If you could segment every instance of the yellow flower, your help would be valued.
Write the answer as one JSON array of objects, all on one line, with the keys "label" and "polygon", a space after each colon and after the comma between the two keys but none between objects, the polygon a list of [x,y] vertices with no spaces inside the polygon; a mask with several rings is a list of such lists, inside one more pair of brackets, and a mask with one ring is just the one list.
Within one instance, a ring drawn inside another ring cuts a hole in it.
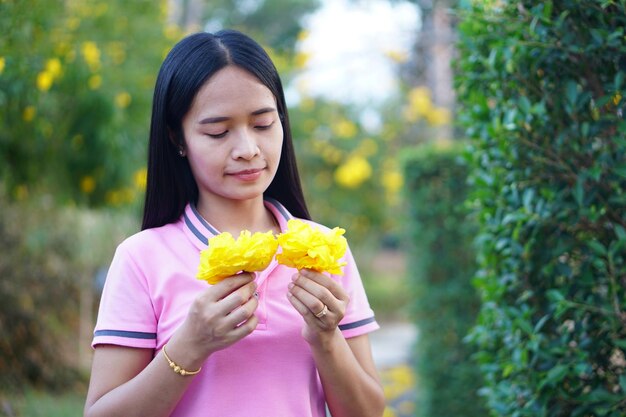
[{"label": "yellow flower", "polygon": [[52,85],[53,81],[53,77],[51,73],[47,71],[43,71],[38,74],[36,82],[37,86],[37,87],[40,91],[45,92],[49,90]]},{"label": "yellow flower", "polygon": [[95,179],[91,176],[88,175],[83,177],[80,182],[80,187],[81,191],[85,194],[89,194],[93,192],[95,190],[96,184]]},{"label": "yellow flower", "polygon": [[275,256],[280,264],[299,269],[309,269],[321,272],[328,272],[332,274],[343,274],[341,267],[347,264],[340,261],[347,249],[347,241],[342,235],[346,233],[344,229],[336,227],[326,233],[300,220],[294,219],[288,221],[288,230],[278,236],[278,242],[283,250]]},{"label": "yellow flower", "polygon": [[427,87],[416,87],[408,93],[408,106],[405,110],[405,117],[411,122],[415,122],[419,118],[424,116],[430,112],[432,107],[430,92]]},{"label": "yellow flower", "polygon": [[353,137],[358,133],[358,129],[356,125],[352,121],[342,118],[331,126],[332,131],[336,136],[340,138],[347,139]]},{"label": "yellow flower", "polygon": [[98,71],[101,65],[100,58],[101,53],[98,47],[95,42],[92,41],[82,42],[81,50],[83,57],[85,61],[93,72]]},{"label": "yellow flower", "polygon": [[0,73],[1,75],[4,70],[6,62],[6,59],[4,57],[0,57]]},{"label": "yellow flower", "polygon": [[135,172],[133,176],[134,183],[136,188],[143,190],[145,190],[147,185],[147,168],[143,168],[136,171]]},{"label": "yellow flower", "polygon": [[449,123],[451,119],[450,111],[445,108],[440,107],[436,108],[432,108],[429,112],[424,115],[430,124],[434,126],[439,126],[444,125]]},{"label": "yellow flower", "polygon": [[264,233],[259,232],[253,233],[243,230],[236,241],[229,232],[222,233],[210,239],[207,248],[201,252],[197,276],[198,279],[206,280],[210,284],[215,284],[227,277],[234,275],[242,271],[251,272],[264,270],[271,262],[277,250],[278,242],[271,231]]},{"label": "yellow flower", "polygon": [[402,174],[397,170],[395,171],[388,171],[384,172],[381,181],[386,190],[390,193],[395,193],[399,191],[403,185],[404,180]]},{"label": "yellow flower", "polygon": [[96,74],[97,75],[92,75],[88,80],[88,85],[91,90],[96,90],[100,88],[102,84],[102,78],[101,76]]},{"label": "yellow flower", "polygon": [[35,116],[36,112],[36,110],[34,106],[27,106],[23,111],[22,117],[24,121],[29,122],[33,120]]},{"label": "yellow flower", "polygon": [[310,61],[311,55],[312,54],[304,52],[300,52],[296,54],[295,59],[295,66],[300,69],[305,68],[308,62]]},{"label": "yellow flower", "polygon": [[122,109],[128,107],[132,100],[131,96],[128,92],[124,91],[119,93],[115,96],[115,103],[117,107],[122,108]]},{"label": "yellow flower", "polygon": [[335,173],[335,179],[338,184],[346,188],[351,188],[353,189],[359,187],[364,182],[371,177],[372,172],[372,168],[369,162],[365,158],[358,156],[351,156],[345,163],[338,167]]},{"label": "yellow flower", "polygon": [[62,70],[62,66],[60,60],[57,58],[52,58],[47,60],[45,68],[45,71],[49,73],[53,79],[56,79],[60,77]]}]

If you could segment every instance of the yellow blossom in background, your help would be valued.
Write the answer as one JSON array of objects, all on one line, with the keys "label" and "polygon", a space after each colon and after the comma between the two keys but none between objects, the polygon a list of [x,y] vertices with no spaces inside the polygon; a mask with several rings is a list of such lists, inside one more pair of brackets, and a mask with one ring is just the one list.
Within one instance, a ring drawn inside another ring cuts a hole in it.
[{"label": "yellow blossom in background", "polygon": [[116,41],[114,42],[109,42],[106,47],[106,51],[107,55],[111,57],[111,59],[115,65],[119,65],[123,63],[126,59],[126,53],[125,46],[123,42]]},{"label": "yellow blossom in background", "polygon": [[4,70],[6,63],[6,59],[4,57],[0,57],[0,74],[2,74]]},{"label": "yellow blossom in background", "polygon": [[356,188],[371,177],[372,172],[372,168],[367,159],[359,156],[351,156],[345,163],[338,167],[335,173],[335,179],[338,184],[346,188]]},{"label": "yellow blossom in background", "polygon": [[102,78],[101,76],[96,74],[97,75],[92,75],[88,80],[88,85],[91,90],[96,90],[100,88],[102,84]]},{"label": "yellow blossom in background", "polygon": [[96,17],[99,17],[107,13],[109,7],[107,3],[103,2],[97,4],[93,11],[93,15]]},{"label": "yellow blossom in background", "polygon": [[54,52],[57,56],[62,56],[67,55],[70,49],[70,47],[69,43],[64,41],[61,41],[55,45]]},{"label": "yellow blossom in background", "polygon": [[105,195],[105,200],[108,205],[113,206],[119,206],[126,203],[132,203],[135,197],[135,193],[134,190],[128,187],[115,190],[109,190]]},{"label": "yellow blossom in background", "polygon": [[41,91],[44,92],[48,91],[51,87],[53,82],[53,78],[51,74],[47,71],[43,71],[38,74],[36,81],[37,88]]},{"label": "yellow blossom in background", "polygon": [[295,61],[295,67],[299,69],[305,68],[307,64],[311,57],[311,53],[302,52],[298,52],[300,53],[297,53],[294,59]]},{"label": "yellow blossom in background", "polygon": [[371,137],[366,139],[362,140],[357,149],[356,153],[365,157],[376,155],[378,151],[378,145]]},{"label": "yellow blossom in background", "polygon": [[173,41],[178,41],[183,36],[183,32],[181,28],[175,24],[168,24],[164,29],[163,33],[168,40]]},{"label": "yellow blossom in background", "polygon": [[404,178],[402,174],[395,168],[393,168],[388,170],[384,170],[381,178],[381,182],[385,190],[385,194],[387,202],[390,206],[397,205],[400,201],[400,192],[402,187],[404,183]]},{"label": "yellow blossom in background", "polygon": [[25,200],[28,196],[29,195],[28,188],[26,185],[22,184],[16,187],[14,192],[15,198],[19,201]]},{"label": "yellow blossom in background", "polygon": [[[620,93],[618,92],[613,96],[613,100],[612,100],[614,105],[617,106],[621,100],[622,97]],[[1,70],[2,66],[0,63],[0,73],[2,72]]]},{"label": "yellow blossom in background", "polygon": [[320,149],[320,154],[325,161],[331,164],[336,164],[340,162],[343,156],[343,152],[335,147],[329,144],[325,144],[321,150]]},{"label": "yellow blossom in background", "polygon": [[385,55],[390,58],[390,59],[396,63],[403,63],[407,62],[408,58],[408,54],[404,51],[393,50],[385,51]]},{"label": "yellow blossom in background", "polygon": [[340,119],[340,120],[332,124],[331,129],[334,135],[338,136],[337,137],[345,139],[354,137],[358,131],[357,127],[352,121],[345,119]]},{"label": "yellow blossom in background", "polygon": [[209,239],[207,248],[200,253],[200,263],[198,267],[197,278],[206,281],[210,284],[215,284],[227,277],[234,275],[242,271],[251,272],[264,270],[271,263],[279,244],[271,231],[265,233],[257,232],[253,234],[244,229],[236,240],[227,231]]},{"label": "yellow blossom in background", "polygon": [[302,42],[307,39],[310,35],[310,32],[306,30],[302,30],[298,33],[297,37],[297,41],[301,43]]},{"label": "yellow blossom in background", "polygon": [[23,111],[22,117],[24,121],[29,122],[33,120],[35,116],[36,112],[36,110],[34,106],[27,106]]},{"label": "yellow blossom in background", "polygon": [[95,190],[96,184],[95,179],[91,176],[85,176],[81,179],[80,183],[80,187],[81,191],[85,194],[89,194],[93,192]]},{"label": "yellow blossom in background", "polygon": [[409,92],[408,97],[408,105],[405,111],[405,117],[410,121],[415,121],[419,118],[424,116],[430,112],[432,107],[430,92],[427,87],[416,87]]},{"label": "yellow blossom in background", "polygon": [[450,111],[447,109],[442,107],[433,108],[433,109],[424,115],[426,119],[432,126],[439,126],[444,125],[450,123],[451,119]]},{"label": "yellow blossom in background", "polygon": [[298,269],[310,269],[315,271],[341,275],[344,273],[341,268],[347,264],[341,261],[347,249],[347,242],[344,236],[345,230],[337,227],[325,232],[303,221],[296,219],[290,219],[288,223],[287,231],[278,235],[278,243],[282,249],[276,256],[278,263]]},{"label": "yellow blossom in background", "polygon": [[81,52],[85,61],[93,73],[99,70],[101,65],[100,58],[101,54],[99,49],[95,42],[92,41],[82,42],[81,48]]},{"label": "yellow blossom in background", "polygon": [[392,171],[387,171],[383,173],[381,181],[383,185],[388,193],[393,194],[399,192],[403,185],[404,181],[402,174],[399,171],[396,170]]},{"label": "yellow blossom in background", "polygon": [[136,188],[143,190],[145,190],[147,185],[147,168],[143,168],[136,171],[133,176],[133,181],[134,183]]},{"label": "yellow blossom in background", "polygon": [[58,79],[61,75],[62,70],[62,66],[60,60],[57,58],[52,58],[47,60],[45,67],[45,71],[49,73],[53,79]]},{"label": "yellow blossom in background", "polygon": [[80,20],[78,17],[72,16],[70,17],[68,17],[66,21],[66,27],[71,31],[77,30],[80,25]]},{"label": "yellow blossom in background", "polygon": [[132,100],[131,96],[128,92],[124,91],[119,93],[115,96],[115,102],[116,106],[123,109],[124,108],[128,107]]}]

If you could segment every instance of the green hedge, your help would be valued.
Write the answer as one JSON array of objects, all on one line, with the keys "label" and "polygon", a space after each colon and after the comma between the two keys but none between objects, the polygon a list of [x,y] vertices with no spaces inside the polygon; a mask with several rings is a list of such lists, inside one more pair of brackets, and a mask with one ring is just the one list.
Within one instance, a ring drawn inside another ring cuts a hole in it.
[{"label": "green hedge", "polygon": [[472,350],[462,341],[475,321],[479,306],[479,299],[470,281],[476,269],[475,254],[471,243],[475,230],[474,223],[467,218],[464,202],[467,194],[466,180],[469,168],[461,162],[462,145],[440,146],[435,145],[422,146],[408,151],[403,155],[411,237],[410,267],[408,276],[414,289],[413,316],[419,331],[415,360],[418,383],[418,400],[416,407],[419,416],[429,417],[472,416],[483,416],[485,412],[478,394],[481,382],[478,366],[470,359]]},{"label": "green hedge", "polygon": [[476,281],[483,301],[479,322],[470,337],[481,350],[479,357],[486,382],[484,391],[493,416],[625,416],[626,412],[626,125],[624,118],[626,57],[626,1],[565,0],[540,2],[522,1],[469,1],[470,6],[460,11],[460,36],[457,86],[462,118],[472,140],[471,155],[473,189],[472,199],[481,229],[478,236],[480,269]]}]

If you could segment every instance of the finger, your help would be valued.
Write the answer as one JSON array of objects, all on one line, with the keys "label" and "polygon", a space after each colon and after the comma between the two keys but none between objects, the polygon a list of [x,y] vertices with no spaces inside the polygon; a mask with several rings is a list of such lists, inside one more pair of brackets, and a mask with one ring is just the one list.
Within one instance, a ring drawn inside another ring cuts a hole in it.
[{"label": "finger", "polygon": [[217,301],[222,299],[230,294],[234,291],[243,286],[253,281],[255,276],[254,274],[250,273],[242,273],[226,278],[214,285],[210,287],[207,291],[209,294],[210,301]]},{"label": "finger", "polygon": [[287,297],[289,301],[292,305],[304,319],[308,324],[313,324],[315,318],[313,314],[309,308],[304,304],[294,295],[288,292]]},{"label": "finger", "polygon": [[257,288],[256,282],[252,281],[238,288],[220,300],[217,304],[227,313],[229,313],[248,302],[252,298],[257,298],[254,295]]},{"label": "finger", "polygon": [[256,328],[258,323],[258,318],[253,313],[250,318],[233,329],[228,333],[229,340],[233,343],[247,336],[253,332]]},{"label": "finger", "polygon": [[[292,283],[294,288],[299,288],[305,291],[313,296],[317,299],[321,300],[320,302],[324,304],[333,304],[337,302],[337,298],[331,293],[329,289],[315,281],[314,281],[303,275],[299,274],[296,278]],[[298,291],[297,294],[301,294]],[[306,302],[306,300],[302,299],[302,300]],[[290,285],[290,290],[292,287]]]},{"label": "finger", "polygon": [[225,319],[225,325],[229,328],[233,328],[237,327],[241,325],[253,316],[258,306],[258,301],[257,297],[251,297],[247,302],[227,315]]},{"label": "finger", "polygon": [[[299,286],[293,284],[292,282],[289,286],[289,293],[310,311],[308,312],[314,315],[314,314],[319,313],[323,309],[325,304],[330,306],[331,301],[323,301],[320,297],[313,294],[307,290]],[[322,287],[319,287],[324,290],[326,290]],[[329,294],[327,290],[325,291]]]},{"label": "finger", "polygon": [[328,289],[335,297],[341,300],[347,300],[349,296],[341,285],[336,281],[327,275],[322,273],[306,269],[301,269],[298,274]]}]

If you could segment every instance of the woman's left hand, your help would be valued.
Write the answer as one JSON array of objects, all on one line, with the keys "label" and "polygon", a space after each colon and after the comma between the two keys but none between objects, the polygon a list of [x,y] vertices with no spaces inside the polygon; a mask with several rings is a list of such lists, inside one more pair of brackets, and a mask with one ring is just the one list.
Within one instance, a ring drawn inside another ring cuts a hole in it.
[{"label": "woman's left hand", "polygon": [[349,300],[347,293],[335,280],[324,274],[309,270],[302,270],[292,277],[292,281],[289,285],[288,298],[291,303],[302,316],[305,322],[305,326],[303,330],[303,336],[309,344],[317,344],[331,338],[337,329],[339,322],[343,319]]}]

